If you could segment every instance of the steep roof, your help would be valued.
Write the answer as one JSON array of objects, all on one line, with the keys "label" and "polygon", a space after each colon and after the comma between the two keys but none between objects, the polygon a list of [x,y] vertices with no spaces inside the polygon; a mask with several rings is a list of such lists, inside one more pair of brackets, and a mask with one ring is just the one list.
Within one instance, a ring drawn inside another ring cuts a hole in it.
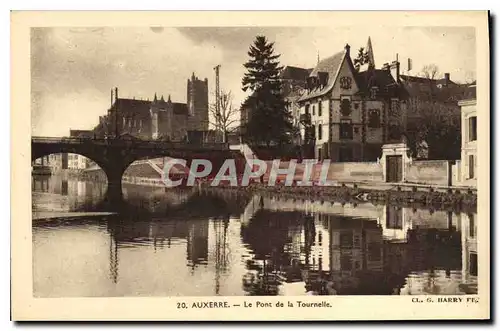
[{"label": "steep roof", "polygon": [[310,74],[310,77],[317,76],[318,76],[318,72],[326,72],[330,74],[330,77],[335,76],[342,62],[345,53],[346,52],[342,51],[320,61]]},{"label": "steep roof", "polygon": [[309,69],[291,66],[286,66],[280,74],[280,78],[286,80],[291,80],[306,81],[307,78],[313,69],[309,67]]},{"label": "steep roof", "polygon": [[382,88],[387,86],[396,84],[395,80],[389,71],[380,69],[373,70],[369,70],[362,72],[357,73],[357,80],[359,89],[365,91],[369,90],[373,86],[377,87]]},{"label": "steep roof", "polygon": [[[427,84],[432,83],[436,85],[440,84],[444,84],[447,82],[445,78],[436,79],[432,79],[424,77],[413,76],[405,75],[400,75],[400,79],[408,83],[418,83],[423,84],[423,83]],[[450,80],[448,80],[448,84],[451,85],[458,85],[458,84]]]},{"label": "steep roof", "polygon": [[335,83],[336,77],[342,63],[345,55],[345,51],[342,51],[320,61],[308,77],[318,77],[320,72],[324,72],[328,73],[328,81],[326,85],[322,87],[321,86],[303,95],[299,100],[307,100],[307,99],[323,95],[332,89]]},{"label": "steep roof", "polygon": [[151,102],[145,100],[127,99],[119,98],[114,102],[113,108],[118,110],[124,113],[131,114],[149,114],[149,111]]},{"label": "steep roof", "polygon": [[356,80],[359,88],[359,92],[364,94],[369,93],[372,87],[378,87],[378,92],[376,93],[380,96],[393,97],[400,96],[404,96],[405,90],[400,87],[396,82],[391,74],[389,70],[379,69],[372,69],[360,72],[356,74]]},{"label": "steep roof", "polygon": [[[118,107],[119,111],[128,114],[133,114],[139,117],[144,116],[149,116],[150,109],[153,102],[148,100],[126,99],[118,99],[113,106],[113,108]],[[187,104],[183,103],[171,102],[158,100],[154,103],[161,108],[166,108],[170,104],[172,105],[173,113],[177,115],[187,115],[188,113]]]},{"label": "steep roof", "polygon": [[433,100],[443,102],[450,102],[454,104],[457,101],[475,95],[475,86],[466,86],[457,84],[451,81],[448,81],[448,86],[444,88],[439,88],[438,85],[444,83],[445,79],[434,80],[420,77],[401,75],[401,81],[404,88],[410,97],[416,97],[416,98]]}]

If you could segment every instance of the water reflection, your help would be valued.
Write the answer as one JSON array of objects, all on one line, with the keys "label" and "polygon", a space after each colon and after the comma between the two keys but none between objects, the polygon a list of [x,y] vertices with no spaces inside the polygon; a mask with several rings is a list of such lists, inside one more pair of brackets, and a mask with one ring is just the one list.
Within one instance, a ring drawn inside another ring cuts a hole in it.
[{"label": "water reflection", "polygon": [[[354,205],[256,196],[243,198],[227,195],[207,195],[189,191],[178,192],[136,187],[124,187],[128,203],[152,211],[145,213],[118,215],[96,220],[35,223],[33,229],[34,295],[45,297],[78,296],[120,296],[297,295],[312,294],[327,295],[459,294],[477,292],[477,229],[476,214],[457,213],[367,204]],[[64,200],[63,186],[67,185],[67,201],[83,201],[97,198],[99,190],[92,182],[62,183],[53,180],[34,182],[34,208],[61,207],[39,193],[45,192]],[[74,189],[75,185],[87,188],[83,190]]]}]

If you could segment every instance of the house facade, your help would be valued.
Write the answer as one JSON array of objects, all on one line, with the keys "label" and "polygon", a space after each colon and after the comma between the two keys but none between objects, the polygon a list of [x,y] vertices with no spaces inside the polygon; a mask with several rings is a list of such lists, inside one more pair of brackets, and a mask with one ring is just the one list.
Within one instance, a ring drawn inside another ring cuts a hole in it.
[{"label": "house facade", "polygon": [[[403,96],[399,83],[399,62],[395,62],[380,69],[375,69],[375,63],[370,63],[367,70],[358,72],[354,66],[350,53],[350,46],[346,45],[343,51],[320,61],[307,78],[306,91],[298,100],[301,117],[310,119],[310,128],[314,130],[315,139],[314,144],[314,157],[320,160],[327,158],[339,162],[362,161],[374,161],[380,156],[382,144],[393,141],[400,141],[403,133],[406,116],[403,100]],[[300,134],[305,137],[307,128],[303,127]],[[373,53],[369,58],[373,60]]]},{"label": "house facade", "polygon": [[461,152],[461,182],[468,185],[477,186],[477,139],[478,135],[477,128],[477,120],[476,99],[470,99],[466,100],[463,100],[458,103],[461,108],[462,147]]}]

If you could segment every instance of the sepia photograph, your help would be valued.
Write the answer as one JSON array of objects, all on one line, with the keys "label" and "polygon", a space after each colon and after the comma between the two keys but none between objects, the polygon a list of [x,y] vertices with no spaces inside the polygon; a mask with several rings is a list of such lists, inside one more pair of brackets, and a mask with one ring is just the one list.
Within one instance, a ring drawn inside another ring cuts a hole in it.
[{"label": "sepia photograph", "polygon": [[[336,23],[340,13],[318,13],[317,25],[302,26],[291,16],[308,17],[308,12],[278,15],[275,24],[268,24],[270,15],[240,12],[241,24],[229,14],[226,22],[213,19],[218,13],[185,13],[169,24],[168,18],[147,20],[147,13],[127,21],[119,15],[107,22],[78,13],[73,27],[69,16],[13,13],[13,31],[23,34],[23,81],[19,94],[19,130],[13,130],[26,152],[18,156],[19,171],[13,182],[19,198],[12,201],[26,219],[13,215],[12,222],[24,223],[13,231],[12,248],[24,252],[12,260],[27,274],[18,284],[24,295],[41,304],[45,299],[70,300],[166,299],[163,318],[175,320],[174,314],[191,314],[189,319],[207,319],[224,316],[223,309],[255,311],[256,319],[275,314],[289,320],[320,313],[321,319],[343,319],[327,314],[344,300],[364,300],[363,305],[382,305],[397,297],[402,305],[453,315],[453,310],[470,312],[462,318],[489,317],[489,73],[488,16],[486,12],[400,13],[406,20],[384,13],[347,13]],[[30,313],[19,313],[20,319],[59,317],[55,311],[46,314],[31,307]],[[379,319],[361,311],[344,316],[365,319]],[[115,312],[112,318],[128,319],[128,314]],[[261,15],[262,23],[244,24]],[[188,25],[201,16],[206,20]]]}]

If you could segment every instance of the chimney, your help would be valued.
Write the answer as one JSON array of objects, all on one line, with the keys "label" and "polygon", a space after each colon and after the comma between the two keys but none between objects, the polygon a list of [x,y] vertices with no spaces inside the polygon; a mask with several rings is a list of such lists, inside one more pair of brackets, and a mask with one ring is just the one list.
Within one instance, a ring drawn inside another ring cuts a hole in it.
[{"label": "chimney", "polygon": [[382,70],[389,70],[389,64],[388,63],[384,63],[382,67]]},{"label": "chimney", "polygon": [[445,73],[444,75],[445,81],[445,85],[448,85],[450,81],[450,73]]},{"label": "chimney", "polygon": [[111,99],[111,108],[113,104],[113,89],[111,89],[111,95],[110,93]]},{"label": "chimney", "polygon": [[399,83],[400,79],[400,63],[397,61],[393,61],[390,66],[390,68],[391,74],[396,82],[397,83]]},{"label": "chimney", "polygon": [[115,87],[115,101],[119,100],[118,99],[118,89],[119,88]]}]

